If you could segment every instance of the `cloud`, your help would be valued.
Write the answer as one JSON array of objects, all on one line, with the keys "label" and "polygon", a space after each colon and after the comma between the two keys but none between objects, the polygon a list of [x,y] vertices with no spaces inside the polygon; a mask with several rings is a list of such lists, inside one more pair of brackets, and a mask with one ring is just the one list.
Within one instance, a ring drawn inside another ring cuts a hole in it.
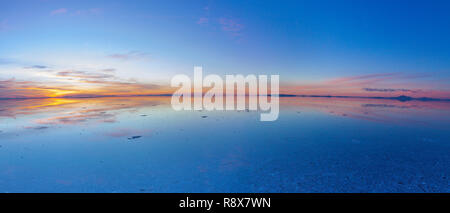
[{"label": "cloud", "polygon": [[209,19],[205,17],[202,17],[198,19],[197,24],[201,24],[200,25],[204,24],[208,24],[209,20]]},{"label": "cloud", "polygon": [[46,86],[40,85],[39,83],[28,81],[16,81],[13,77],[13,79],[4,80],[0,80],[0,98],[17,98],[40,97],[48,97],[56,92],[64,90],[65,89],[58,89]]},{"label": "cloud", "polygon": [[91,8],[89,9],[77,10],[72,14],[77,15],[97,15],[103,12],[103,10],[99,8]]},{"label": "cloud", "polygon": [[148,54],[143,52],[135,51],[131,51],[127,53],[117,53],[108,55],[109,59],[110,58],[116,59],[124,61],[129,60],[143,59],[149,56],[148,55]]},{"label": "cloud", "polygon": [[372,74],[356,76],[346,77],[338,78],[327,81],[325,82],[328,84],[344,84],[358,82],[367,82],[367,80],[372,81],[378,81],[387,79],[399,74],[393,73],[381,73],[379,74]]},{"label": "cloud", "polygon": [[[18,81],[14,79],[0,80],[0,99],[11,98],[32,98],[55,97],[83,97],[128,96],[137,96],[153,94],[166,94],[170,93],[174,90],[167,85],[163,86],[149,83],[142,83],[132,79],[124,79],[116,76],[114,67],[95,71],[65,70],[47,72],[44,81]],[[40,65],[29,66],[30,69],[44,69],[48,66]]]},{"label": "cloud", "polygon": [[238,22],[239,21],[234,19],[220,18],[219,21],[220,26],[221,24],[221,29],[225,32],[226,32],[234,36],[240,36],[244,27],[244,25]]},{"label": "cloud", "polygon": [[61,77],[79,78],[82,79],[109,79],[114,78],[114,75],[102,73],[95,73],[83,71],[69,70],[64,70],[66,71],[61,71],[56,73],[56,76]]},{"label": "cloud", "polygon": [[119,96],[139,96],[153,94],[167,94],[172,92],[171,87],[152,84],[120,80],[113,76],[95,76],[89,75],[86,77],[84,73],[72,72],[64,72],[59,75],[66,76],[80,76],[81,78],[74,81],[66,82],[53,82],[49,81],[45,83],[29,81],[17,81],[14,79],[4,80],[0,80],[0,99],[11,98],[34,98],[57,97],[85,98]]},{"label": "cloud", "polygon": [[32,65],[34,66],[24,67],[26,69],[45,69],[49,67],[42,65]]},{"label": "cloud", "polygon": [[393,89],[387,88],[389,89],[377,88],[363,88],[364,91],[373,92],[416,92],[415,90],[405,89]]},{"label": "cloud", "polygon": [[52,12],[49,14],[54,15],[64,14],[68,12],[69,11],[65,8],[61,8],[51,11]]},{"label": "cloud", "polygon": [[340,84],[343,85],[347,84],[348,85],[362,85],[373,84],[373,83],[389,81],[396,80],[408,80],[422,78],[430,77],[430,75],[426,74],[414,74],[392,73],[380,73],[378,74],[372,74],[355,76],[339,78],[334,79],[324,82],[327,84],[331,84],[336,85]]},{"label": "cloud", "polygon": [[379,73],[377,74],[372,74],[352,76],[331,79],[319,82],[315,82],[304,84],[293,83],[295,82],[285,84],[281,89],[281,92],[287,94],[314,95],[356,96],[381,96],[385,95],[390,96],[400,96],[407,92],[409,96],[416,97],[423,97],[446,98],[450,97],[450,92],[440,89],[436,89],[436,87],[431,87],[432,83],[436,85],[437,81],[429,82],[424,81],[420,82],[416,80],[425,80],[431,75],[427,74],[416,74],[394,73]]},{"label": "cloud", "polygon": [[106,68],[108,69],[103,69],[99,71],[110,73],[113,73],[117,70],[113,68]]},{"label": "cloud", "polygon": [[65,8],[60,8],[50,12],[51,15],[58,15],[67,14],[73,16],[78,16],[93,15],[97,15],[102,13],[103,11],[102,9],[98,8],[82,9],[73,11],[72,9],[69,13],[69,9]]}]

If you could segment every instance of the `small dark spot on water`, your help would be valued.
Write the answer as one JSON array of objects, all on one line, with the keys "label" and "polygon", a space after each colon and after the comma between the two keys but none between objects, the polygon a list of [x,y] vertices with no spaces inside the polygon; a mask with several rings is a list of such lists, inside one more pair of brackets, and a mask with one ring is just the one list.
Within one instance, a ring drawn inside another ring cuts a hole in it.
[{"label": "small dark spot on water", "polygon": [[342,116],[347,116],[347,114],[342,114]]},{"label": "small dark spot on water", "polygon": [[137,139],[143,137],[141,136],[131,136],[133,137],[129,137],[128,140],[132,140]]},{"label": "small dark spot on water", "polygon": [[44,126],[36,126],[38,127],[34,127],[31,129],[38,130],[43,130],[48,128],[50,127]]},{"label": "small dark spot on water", "polygon": [[203,118],[207,118],[209,116],[200,116]]},{"label": "small dark spot on water", "polygon": [[144,114],[142,115],[139,116],[145,117],[148,116]]},{"label": "small dark spot on water", "polygon": [[140,192],[145,192],[147,190],[143,189],[139,189]]}]

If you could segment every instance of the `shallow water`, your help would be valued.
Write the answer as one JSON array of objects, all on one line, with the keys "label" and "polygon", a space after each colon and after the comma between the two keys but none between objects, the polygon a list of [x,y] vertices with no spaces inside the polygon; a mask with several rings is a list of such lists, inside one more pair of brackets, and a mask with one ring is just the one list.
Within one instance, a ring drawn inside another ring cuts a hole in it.
[{"label": "shallow water", "polygon": [[276,122],[259,122],[260,112],[233,111],[229,112],[185,111],[177,112],[171,109],[169,97],[136,97],[129,98],[0,100],[0,192],[450,192],[450,103],[384,100],[324,98],[281,98],[280,115]]}]

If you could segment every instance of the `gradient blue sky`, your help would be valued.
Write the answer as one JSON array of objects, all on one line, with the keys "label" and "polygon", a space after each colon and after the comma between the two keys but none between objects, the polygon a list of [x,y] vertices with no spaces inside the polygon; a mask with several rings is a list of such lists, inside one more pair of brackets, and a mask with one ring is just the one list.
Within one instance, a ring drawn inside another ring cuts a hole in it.
[{"label": "gradient blue sky", "polygon": [[[450,74],[450,1],[444,1],[147,1],[92,1],[21,0],[17,1],[1,1],[0,14],[0,82],[19,81],[34,82],[42,87],[43,83],[69,88],[78,87],[92,88],[92,84],[82,85],[95,79],[109,82],[166,85],[172,76],[179,73],[192,74],[194,65],[203,65],[205,74],[280,74],[283,90],[290,93],[331,94],[328,90],[342,90],[341,94],[359,95],[367,93],[378,95],[392,91],[397,95],[409,91],[414,94],[448,97]],[[15,91],[18,86],[8,86],[8,92]],[[365,88],[375,89],[378,93],[371,91]]]}]

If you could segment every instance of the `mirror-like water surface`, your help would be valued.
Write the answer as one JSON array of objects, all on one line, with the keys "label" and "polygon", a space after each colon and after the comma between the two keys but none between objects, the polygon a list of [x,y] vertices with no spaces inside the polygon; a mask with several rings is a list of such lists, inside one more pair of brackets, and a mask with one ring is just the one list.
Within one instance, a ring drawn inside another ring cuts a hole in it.
[{"label": "mirror-like water surface", "polygon": [[177,112],[171,109],[169,97],[138,97],[132,98],[56,99],[0,100],[0,192],[450,192],[450,102],[431,102],[359,99],[317,98],[281,98],[280,115],[276,122],[259,122],[260,112],[234,111],[230,112],[184,111]]}]

